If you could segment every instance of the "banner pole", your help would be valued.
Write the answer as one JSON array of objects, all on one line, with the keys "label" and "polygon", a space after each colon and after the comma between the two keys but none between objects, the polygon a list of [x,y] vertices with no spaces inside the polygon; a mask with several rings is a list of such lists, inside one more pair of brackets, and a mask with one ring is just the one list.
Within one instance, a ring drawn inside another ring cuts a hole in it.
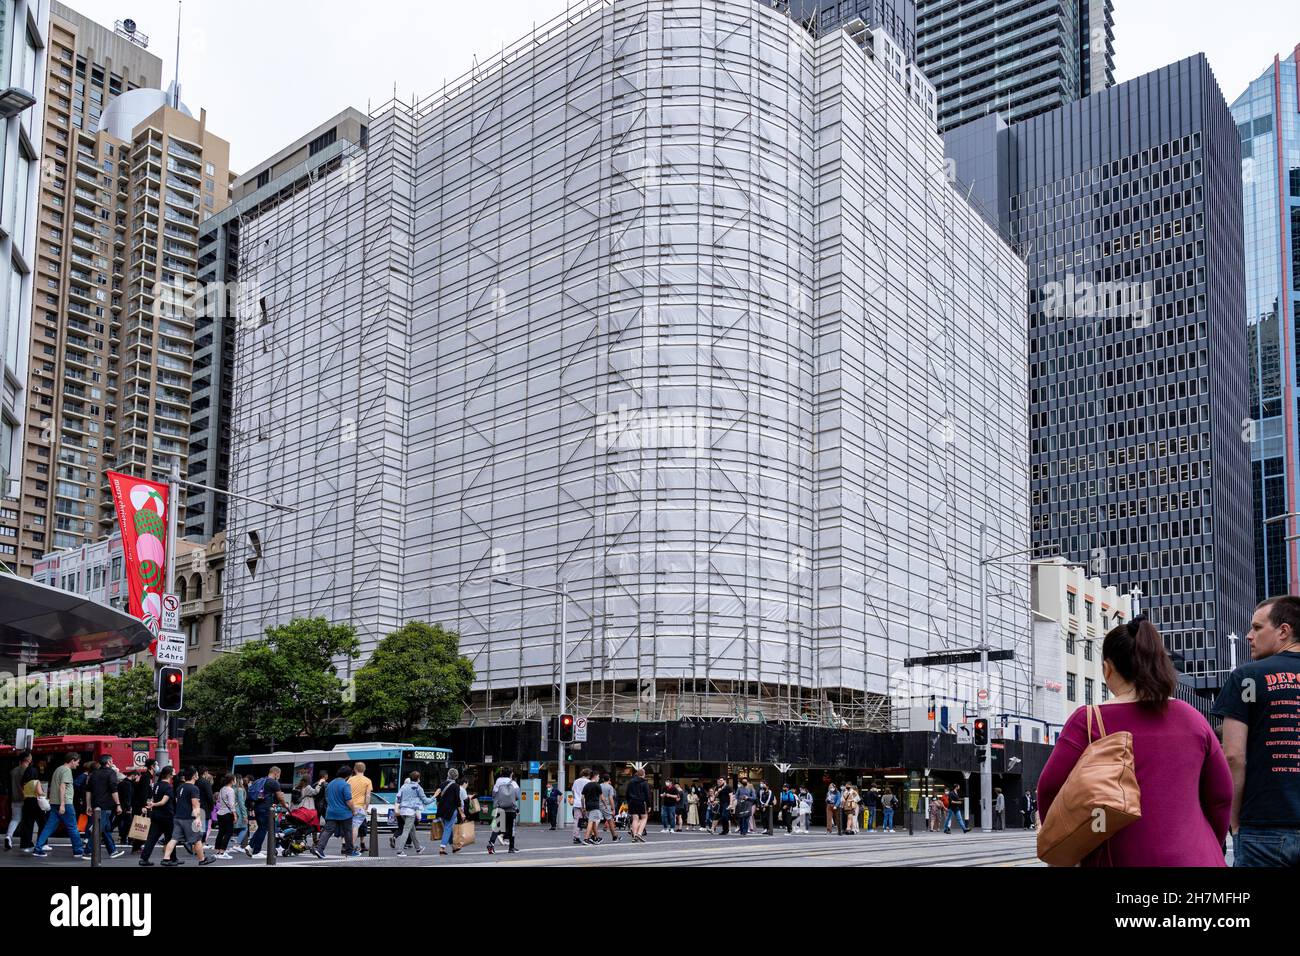
[{"label": "banner pole", "polygon": [[[177,532],[179,516],[179,481],[180,477],[179,462],[173,460],[168,485],[168,506],[170,514],[167,524],[167,536],[162,585],[164,594],[171,592],[171,587],[177,567],[176,562],[177,550]],[[157,741],[155,757],[159,768],[171,765],[168,747],[168,714],[159,708],[157,715]],[[155,659],[155,674],[158,674],[158,665]]]}]

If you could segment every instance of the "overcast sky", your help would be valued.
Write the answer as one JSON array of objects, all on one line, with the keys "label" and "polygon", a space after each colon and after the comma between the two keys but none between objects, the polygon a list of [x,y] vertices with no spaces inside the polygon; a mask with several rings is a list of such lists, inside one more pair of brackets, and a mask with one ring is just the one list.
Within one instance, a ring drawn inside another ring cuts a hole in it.
[{"label": "overcast sky", "polygon": [[[180,54],[182,97],[194,111],[207,109],[210,129],[232,143],[232,169],[243,172],[348,105],[362,109],[388,100],[396,89],[400,98],[422,97],[472,68],[474,55],[483,58],[566,10],[566,0],[322,0],[185,0],[182,17]],[[1199,51],[1205,51],[1230,103],[1268,66],[1275,52],[1287,55],[1300,41],[1300,1],[1282,0],[1115,0],[1117,80],[1123,81]],[[175,70],[177,5],[173,0],[64,0],[66,4],[110,28],[116,19],[131,17],[150,38],[150,50],[163,59],[166,83]]]}]

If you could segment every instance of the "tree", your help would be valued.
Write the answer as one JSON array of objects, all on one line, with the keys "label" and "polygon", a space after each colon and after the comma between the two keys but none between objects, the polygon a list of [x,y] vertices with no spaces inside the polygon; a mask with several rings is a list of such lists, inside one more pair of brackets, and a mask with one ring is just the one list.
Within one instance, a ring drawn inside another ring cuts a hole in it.
[{"label": "tree", "polygon": [[157,728],[157,694],[153,667],[146,664],[138,664],[122,673],[105,678],[103,686],[102,713],[96,722],[98,733],[124,737],[153,737]]},{"label": "tree", "polygon": [[375,731],[415,742],[417,737],[440,738],[459,718],[475,674],[470,661],[459,654],[459,637],[456,632],[422,622],[409,622],[380,641],[371,658],[355,675],[355,701],[347,710],[348,719],[355,729]]},{"label": "tree", "polygon": [[293,737],[325,738],[339,720],[343,709],[343,682],[337,677],[336,658],[356,658],[359,646],[353,626],[332,624],[323,618],[309,618],[266,629],[266,639],[244,644],[236,654],[227,655],[197,673],[187,689],[186,713],[194,717],[199,734],[241,745],[277,744]]}]

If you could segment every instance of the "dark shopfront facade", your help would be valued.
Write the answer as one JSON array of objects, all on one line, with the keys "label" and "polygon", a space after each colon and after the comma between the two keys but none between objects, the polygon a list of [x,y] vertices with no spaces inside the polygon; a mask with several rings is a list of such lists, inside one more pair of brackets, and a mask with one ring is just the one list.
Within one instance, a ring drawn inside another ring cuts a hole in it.
[{"label": "dark shopfront facade", "polygon": [[[617,722],[590,721],[587,740],[567,761],[566,777],[570,783],[582,766],[594,766],[610,772],[621,792],[633,761],[644,762],[652,786],[671,778],[678,783],[706,785],[725,775],[732,779],[741,773],[779,790],[783,780],[776,764],[792,765],[784,781],[809,787],[814,795],[814,822],[821,818],[822,802],[828,783],[891,786],[904,807],[923,806],[925,797],[957,782],[969,796],[972,816],[978,819],[979,775],[975,746],[959,743],[954,735],[924,732],[871,732],[812,726],[726,722]],[[477,790],[487,789],[497,767],[508,766],[525,776],[541,776],[545,788],[556,778],[557,743],[552,738],[548,752],[541,752],[541,723],[533,721],[518,724],[454,729],[448,737],[454,760],[465,762]],[[1006,797],[1006,823],[1009,828],[1022,826],[1023,791],[1033,789],[1052,749],[1049,745],[1013,740],[994,740],[993,783]],[[532,762],[540,763],[540,773],[528,774]],[[915,827],[924,828],[924,820],[918,816]],[[906,814],[895,825],[906,827]]]}]

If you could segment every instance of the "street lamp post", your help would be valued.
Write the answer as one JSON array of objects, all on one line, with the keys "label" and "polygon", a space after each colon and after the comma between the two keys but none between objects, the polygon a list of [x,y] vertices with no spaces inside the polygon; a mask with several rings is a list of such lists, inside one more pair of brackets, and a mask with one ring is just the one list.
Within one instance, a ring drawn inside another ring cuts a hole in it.
[{"label": "street lamp post", "polygon": [[[988,686],[988,670],[990,645],[988,639],[988,601],[986,573],[988,565],[1007,562],[1012,558],[1029,555],[1039,548],[1033,547],[1000,555],[986,556],[986,527],[982,522],[979,526],[979,595],[980,615],[979,646],[983,700],[977,700],[977,715],[987,721],[991,710],[991,697]],[[991,738],[986,746],[980,769],[981,796],[980,803],[982,832],[992,832],[992,749]],[[1050,558],[1032,558],[1021,563],[1029,567],[1058,563],[1063,567],[1084,567],[1077,562],[1058,562]],[[1031,650],[1033,646],[1032,632],[1030,636]],[[1034,677],[1031,663],[1031,682]]]},{"label": "street lamp post", "polygon": [[[567,581],[562,581],[559,589],[548,588],[515,582],[505,578],[492,578],[493,582],[505,586],[551,594],[560,597],[560,715],[567,712],[567,605],[570,599],[567,589]],[[565,744],[557,735],[558,755],[558,770],[557,774],[558,786],[561,796],[561,808],[567,806],[567,788],[565,754]]]}]

